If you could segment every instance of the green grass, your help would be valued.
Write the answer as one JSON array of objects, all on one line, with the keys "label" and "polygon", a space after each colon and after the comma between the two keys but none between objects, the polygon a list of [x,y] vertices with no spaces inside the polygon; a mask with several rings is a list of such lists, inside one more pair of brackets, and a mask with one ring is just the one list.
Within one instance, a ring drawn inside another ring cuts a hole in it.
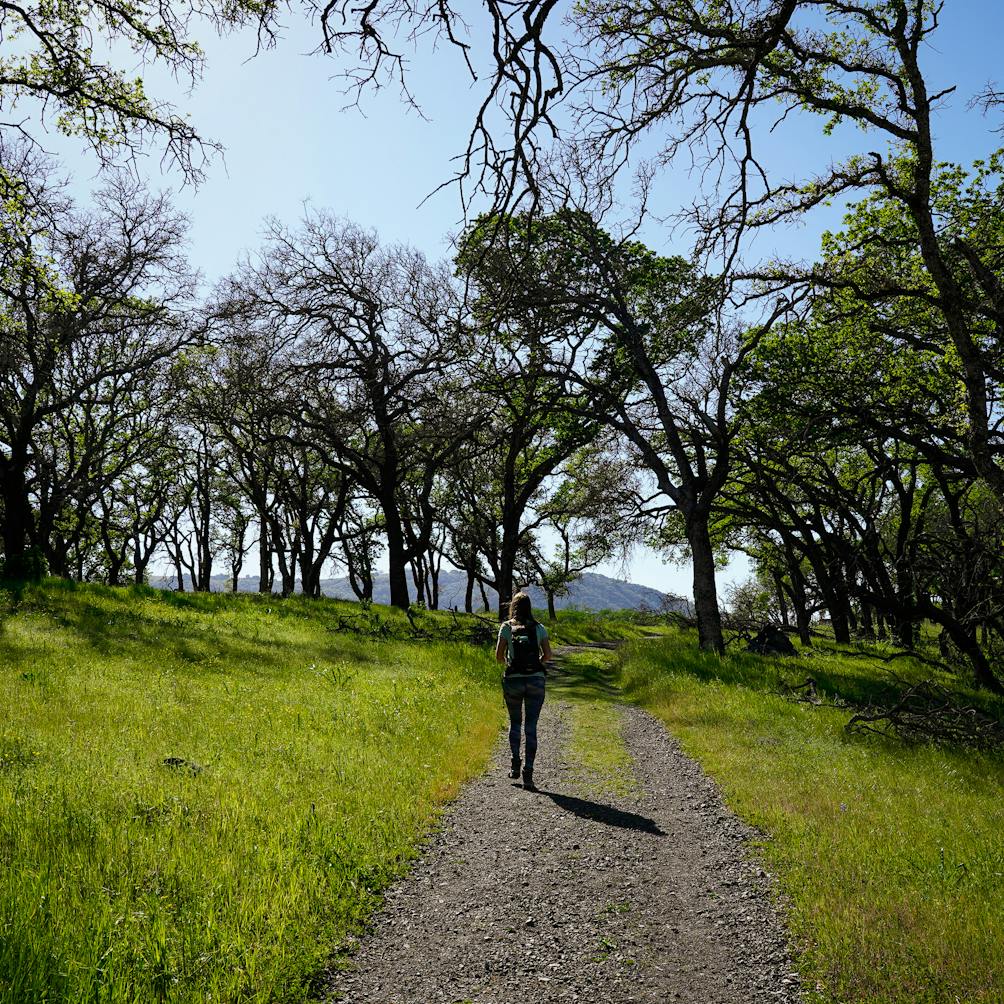
[{"label": "green grass", "polygon": [[[443,801],[483,765],[504,716],[491,652],[460,644],[411,637],[415,630],[440,638],[458,626],[452,615],[420,611],[413,626],[400,612],[339,603],[253,596],[201,596],[49,583],[0,600],[0,1004],[31,1001],[303,1001],[311,998],[324,965],[370,915],[387,883],[401,872]],[[808,982],[818,1001],[881,1004],[1004,1000],[1004,761],[1002,757],[846,735],[847,710],[793,703],[778,695],[779,686],[813,677],[824,694],[858,702],[881,699],[901,686],[879,662],[819,651],[792,661],[700,655],[687,634],[628,644],[616,661],[605,651],[571,652],[566,676],[548,683],[553,695],[571,700],[572,755],[588,784],[630,784],[629,760],[619,730],[616,704],[625,695],[653,709],[720,783],[731,806],[765,832],[763,854],[782,884]],[[554,644],[641,638],[668,630],[648,617],[567,612],[550,629]],[[931,669],[895,662],[900,677],[930,676]],[[1002,706],[979,695],[984,707],[999,714]]]},{"label": "green grass", "polygon": [[[780,682],[800,683],[811,674],[827,694],[861,701],[887,694],[898,686],[877,662],[826,653],[808,654],[797,660],[771,660],[742,654],[721,659],[697,652],[691,635],[631,646],[623,652],[622,679],[627,695],[653,710],[719,783],[731,807],[766,834],[762,850],[790,905],[789,915],[809,987],[818,986],[813,1001],[880,1004],[942,1004],[946,1002],[999,1002],[1004,999],[1004,761],[1000,756],[849,735],[843,729],[851,711],[791,702],[776,693]],[[932,675],[930,669],[903,662],[895,663],[897,675],[915,679]],[[969,695],[1000,715],[1002,705],[982,696]]]},{"label": "green grass", "polygon": [[621,699],[621,693],[615,682],[612,653],[601,649],[568,652],[562,659],[560,675],[556,675],[548,684],[552,696],[569,700],[570,734],[567,755],[573,762],[578,781],[587,792],[595,794],[629,795],[637,788],[631,767],[632,759],[622,735],[622,717],[616,706]]},{"label": "green grass", "polygon": [[[557,610],[557,621],[543,620],[552,643],[558,645],[570,645],[601,641],[624,641],[663,635],[671,631],[671,621],[664,616],[632,610],[588,611],[572,609]],[[538,616],[543,616],[538,610]]]},{"label": "green grass", "polygon": [[[315,979],[336,946],[362,923],[436,817],[437,806],[483,765],[504,716],[490,654],[465,645],[407,640],[404,615],[375,609],[364,616],[385,625],[386,641],[345,633],[342,626],[359,608],[327,601],[247,596],[202,596],[48,583],[0,606],[0,1001],[300,1001],[310,998]],[[428,624],[449,621],[424,613]]]}]

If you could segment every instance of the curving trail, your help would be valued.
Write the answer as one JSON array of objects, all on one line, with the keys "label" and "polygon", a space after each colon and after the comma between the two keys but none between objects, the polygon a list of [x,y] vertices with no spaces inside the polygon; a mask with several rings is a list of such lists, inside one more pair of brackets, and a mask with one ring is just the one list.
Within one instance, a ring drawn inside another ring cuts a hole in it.
[{"label": "curving trail", "polygon": [[751,830],[724,809],[716,787],[652,716],[630,705],[607,703],[605,713],[618,727],[631,764],[607,776],[589,770],[578,757],[570,734],[583,697],[564,699],[549,694],[541,720],[535,793],[507,778],[508,750],[502,737],[487,772],[465,788],[409,875],[388,893],[385,905],[344,971],[332,971],[324,1000],[353,1004],[524,1004],[528,1001],[555,1002],[753,1004],[800,1001],[799,981],[792,970],[786,936],[771,894],[770,881],[750,854]]}]

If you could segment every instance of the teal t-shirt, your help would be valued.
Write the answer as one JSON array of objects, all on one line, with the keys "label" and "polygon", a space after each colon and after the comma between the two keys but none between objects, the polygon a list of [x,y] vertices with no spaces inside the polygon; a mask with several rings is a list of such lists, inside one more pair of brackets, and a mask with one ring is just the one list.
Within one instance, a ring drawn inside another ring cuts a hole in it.
[{"label": "teal t-shirt", "polygon": [[[510,621],[506,621],[500,626],[499,635],[499,640],[504,640],[506,643],[506,658],[507,664],[511,663],[513,658],[512,637],[512,625]],[[547,629],[538,622],[535,621],[538,647],[542,647],[544,642],[548,637]],[[544,672],[540,671],[532,674],[527,674],[527,676],[545,676]]]}]

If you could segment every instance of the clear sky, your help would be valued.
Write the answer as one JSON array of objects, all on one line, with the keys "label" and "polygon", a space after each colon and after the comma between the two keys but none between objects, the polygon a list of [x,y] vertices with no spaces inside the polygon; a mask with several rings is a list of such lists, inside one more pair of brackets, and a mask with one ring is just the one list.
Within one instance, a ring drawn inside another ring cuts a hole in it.
[{"label": "clear sky", "polygon": [[[331,61],[306,54],[316,46],[316,31],[290,13],[278,46],[253,58],[254,38],[240,33],[219,40],[206,29],[200,39],[209,56],[204,80],[189,94],[158,72],[146,73],[148,92],[171,99],[189,115],[202,133],[224,144],[226,158],[213,164],[204,185],[177,191],[176,202],[191,218],[191,257],[210,284],[227,272],[242,253],[258,244],[263,219],[270,215],[294,223],[306,203],[326,207],[378,232],[385,242],[407,242],[434,258],[448,254],[446,236],[459,228],[462,214],[455,188],[447,188],[423,203],[423,199],[455,170],[452,158],[463,151],[480,91],[466,73],[459,55],[447,45],[414,53],[411,83],[425,118],[405,108],[394,88],[366,96],[361,110],[347,107]],[[937,124],[943,158],[967,162],[1004,143],[991,129],[996,123],[967,108],[968,101],[999,73],[1001,39],[1004,35],[1004,4],[999,0],[947,0],[940,29],[926,59],[932,89],[958,84]],[[824,139],[817,120],[796,121],[770,137],[769,157],[777,167],[794,176],[852,148],[868,149],[866,138],[846,132]],[[677,593],[690,594],[690,569],[663,565],[657,556],[640,550],[626,569],[632,580]],[[761,254],[813,255],[821,228],[839,224],[839,209],[832,209],[801,228],[776,232],[774,248],[760,241]],[[656,188],[656,210],[666,215],[679,206],[696,184],[682,172],[663,173]],[[96,167],[90,156],[55,138],[46,144],[58,152],[80,186],[93,186]],[[153,186],[178,189],[180,178],[159,172],[158,152],[151,149],[143,167]],[[643,236],[658,250],[681,249],[680,237],[652,225]],[[722,576],[722,583],[746,576],[745,561],[738,560]],[[601,569],[611,575],[625,570],[617,566]]]}]

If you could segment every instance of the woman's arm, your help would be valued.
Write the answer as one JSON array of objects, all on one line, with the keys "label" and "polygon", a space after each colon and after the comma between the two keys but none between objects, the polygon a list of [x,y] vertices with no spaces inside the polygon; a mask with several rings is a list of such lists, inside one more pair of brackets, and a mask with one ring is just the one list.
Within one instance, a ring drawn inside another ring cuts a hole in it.
[{"label": "woman's arm", "polygon": [[541,644],[542,659],[544,663],[548,663],[552,661],[552,652],[549,640],[546,636]]},{"label": "woman's arm", "polygon": [[505,663],[507,654],[507,642],[502,633],[501,628],[500,631],[495,654],[496,662],[501,663]]}]

